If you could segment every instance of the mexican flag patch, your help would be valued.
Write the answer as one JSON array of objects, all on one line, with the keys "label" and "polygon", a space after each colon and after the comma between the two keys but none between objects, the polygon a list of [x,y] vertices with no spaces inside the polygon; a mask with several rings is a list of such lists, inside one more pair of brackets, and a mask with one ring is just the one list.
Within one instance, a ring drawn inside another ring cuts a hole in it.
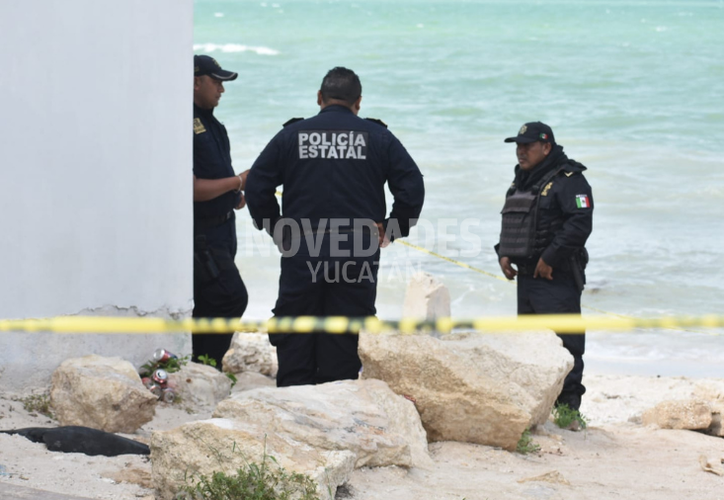
[{"label": "mexican flag patch", "polygon": [[584,194],[578,194],[580,195],[576,195],[576,204],[577,208],[590,208],[590,202],[588,196]]}]

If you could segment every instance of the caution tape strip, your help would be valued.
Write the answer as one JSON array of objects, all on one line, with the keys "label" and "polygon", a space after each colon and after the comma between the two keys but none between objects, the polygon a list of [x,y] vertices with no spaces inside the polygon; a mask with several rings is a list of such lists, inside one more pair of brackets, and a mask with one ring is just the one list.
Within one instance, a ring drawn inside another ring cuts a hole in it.
[{"label": "caution tape strip", "polygon": [[[724,315],[709,315],[694,317],[626,318],[616,317],[585,317],[573,314],[561,315],[528,315],[516,317],[487,317],[465,320],[457,320],[453,318],[441,318],[435,321],[422,321],[417,319],[407,318],[396,321],[386,321],[373,317],[352,318],[344,317],[315,317],[309,316],[272,318],[266,321],[242,321],[225,318],[193,319],[176,320],[159,318],[135,318],[92,316],[68,316],[40,319],[0,320],[0,332],[50,332],[70,334],[83,333],[110,333],[143,334],[178,332],[211,333],[221,333],[233,331],[265,331],[271,333],[301,333],[324,332],[336,334],[357,333],[362,330],[371,333],[398,332],[409,334],[435,331],[447,334],[453,330],[471,330],[490,333],[501,333],[551,329],[559,333],[580,333],[590,329],[610,332],[640,329],[692,327],[717,328],[724,327]],[[714,335],[720,335],[724,333],[710,332]]]}]

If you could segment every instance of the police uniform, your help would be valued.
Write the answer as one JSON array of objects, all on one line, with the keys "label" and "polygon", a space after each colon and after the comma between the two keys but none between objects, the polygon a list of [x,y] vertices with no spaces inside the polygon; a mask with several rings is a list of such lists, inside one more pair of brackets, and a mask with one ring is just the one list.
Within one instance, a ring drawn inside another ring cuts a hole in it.
[{"label": "police uniform", "polygon": [[[304,120],[291,120],[269,143],[251,168],[245,191],[249,211],[259,229],[265,228],[272,233],[283,252],[278,297],[273,313],[277,317],[306,315],[363,317],[374,315],[379,258],[378,237],[374,222],[383,223],[389,237],[406,236],[420,214],[424,197],[423,179],[418,167],[399,141],[381,122],[357,117],[348,107],[329,104],[317,116]],[[357,378],[361,365],[357,352],[357,334],[289,334],[270,335],[270,341],[276,346],[279,362],[277,386],[309,384]],[[384,187],[387,182],[394,197],[392,211],[387,219]],[[274,192],[281,184],[283,188],[281,212]]]},{"label": "police uniform", "polygon": [[[566,157],[561,146],[553,142],[551,151],[542,162],[527,172],[516,166],[514,180],[506,195],[506,201],[502,212],[503,218],[500,242],[496,247],[499,257],[508,257],[517,268],[517,292],[518,314],[581,314],[580,301],[585,279],[585,267],[588,260],[585,244],[592,230],[593,199],[591,189],[583,174],[587,167]],[[574,367],[565,379],[563,389],[556,404],[565,404],[577,410],[586,388],[582,385],[583,357],[585,349],[585,332],[574,334],[558,334],[574,359]],[[533,277],[539,258],[553,268],[552,281],[542,277]],[[517,138],[508,138],[506,142],[514,142]],[[536,127],[534,123],[525,125]]]},{"label": "police uniform", "polygon": [[[237,245],[234,209],[240,201],[241,193],[229,191],[209,201],[194,202],[194,306],[193,317],[222,317],[238,319],[244,314],[248,300],[247,292],[234,261]],[[235,176],[231,161],[229,140],[226,128],[213,116],[213,110],[204,110],[194,104],[193,174],[200,179],[217,179]],[[195,357],[204,354],[217,360],[219,365],[230,344],[233,333],[221,334],[193,334],[193,350]]]}]

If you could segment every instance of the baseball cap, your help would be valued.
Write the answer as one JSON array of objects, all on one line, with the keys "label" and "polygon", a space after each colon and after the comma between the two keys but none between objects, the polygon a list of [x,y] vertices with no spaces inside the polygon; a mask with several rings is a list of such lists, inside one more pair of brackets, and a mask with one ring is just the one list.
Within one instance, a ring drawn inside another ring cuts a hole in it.
[{"label": "baseball cap", "polygon": [[528,122],[521,127],[516,137],[510,137],[505,139],[504,142],[508,143],[512,142],[521,143],[531,143],[537,141],[552,143],[555,143],[554,135],[551,128],[547,125],[539,121],[537,122]]},{"label": "baseball cap", "polygon": [[219,63],[213,58],[207,55],[194,55],[194,76],[199,76],[208,75],[218,80],[227,81],[231,81],[237,79],[238,73],[229,71],[222,69]]}]

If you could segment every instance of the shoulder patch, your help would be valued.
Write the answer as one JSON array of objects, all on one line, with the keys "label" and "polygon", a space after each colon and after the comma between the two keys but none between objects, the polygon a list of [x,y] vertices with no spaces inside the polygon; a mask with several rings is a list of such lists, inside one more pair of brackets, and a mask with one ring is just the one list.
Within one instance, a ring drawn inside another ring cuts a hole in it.
[{"label": "shoulder patch", "polygon": [[384,128],[388,128],[387,124],[382,121],[382,120],[374,118],[366,118],[366,120],[373,122],[384,127]]},{"label": "shoulder patch", "polygon": [[304,118],[298,117],[294,117],[296,118],[292,118],[283,124],[284,128],[285,127],[296,122],[304,120]]},{"label": "shoulder patch", "polygon": [[576,194],[575,197],[576,207],[580,209],[583,208],[591,208],[591,204],[589,199],[587,195],[585,194]]},{"label": "shoulder patch", "polygon": [[194,118],[193,122],[193,126],[194,134],[200,134],[206,132],[206,130],[203,124],[199,118]]}]

